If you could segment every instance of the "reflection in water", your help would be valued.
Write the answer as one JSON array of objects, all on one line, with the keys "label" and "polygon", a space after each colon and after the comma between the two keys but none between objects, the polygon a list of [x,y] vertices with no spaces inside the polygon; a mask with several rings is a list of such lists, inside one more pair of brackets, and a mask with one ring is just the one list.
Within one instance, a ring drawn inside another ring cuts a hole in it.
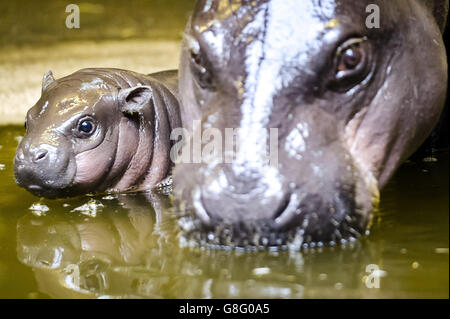
[{"label": "reflection in water", "polygon": [[[164,247],[169,248],[168,238],[171,234],[164,229],[169,216],[161,211],[166,205],[165,198],[149,193],[138,195],[121,195],[104,197],[110,199],[103,206],[116,208],[103,214],[99,211],[95,216],[81,212],[77,214],[58,214],[42,216],[27,214],[18,221],[18,258],[27,265],[33,267],[41,291],[55,298],[114,296],[127,296],[163,297],[159,294],[161,286],[168,282],[166,275],[156,275],[164,272],[165,267]],[[145,284],[151,278],[149,287]]]},{"label": "reflection in water", "polygon": [[[38,214],[28,213],[18,221],[18,257],[21,262],[33,268],[40,291],[54,298],[128,297],[163,298],[298,298],[319,296],[334,297],[338,290],[345,296],[345,289],[358,289],[363,295],[371,296],[362,279],[364,275],[364,264],[351,262],[356,259],[370,261],[372,252],[363,250],[364,243],[357,243],[352,247],[327,249],[328,253],[319,250],[304,252],[284,252],[270,251],[256,252],[183,249],[177,245],[176,223],[169,213],[167,198],[155,193],[119,195],[108,201],[102,200],[106,209],[93,218],[82,214]],[[325,267],[329,263],[336,265],[333,274],[327,274],[328,270],[318,271],[322,262]],[[312,287],[308,292],[305,287]]]}]

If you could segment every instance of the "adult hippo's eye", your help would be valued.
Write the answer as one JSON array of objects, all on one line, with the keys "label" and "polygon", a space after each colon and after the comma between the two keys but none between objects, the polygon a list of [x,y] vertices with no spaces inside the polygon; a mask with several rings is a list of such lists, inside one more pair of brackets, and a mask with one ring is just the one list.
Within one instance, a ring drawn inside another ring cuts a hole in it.
[{"label": "adult hippo's eye", "polygon": [[363,59],[364,55],[364,53],[359,46],[355,46],[353,47],[347,48],[342,55],[338,69],[339,72],[344,71],[350,70],[354,70],[360,64]]},{"label": "adult hippo's eye", "polygon": [[92,135],[95,132],[96,126],[93,120],[89,118],[88,119],[84,118],[78,122],[77,131],[77,135],[82,138],[84,137],[88,137]]},{"label": "adult hippo's eye", "polygon": [[352,38],[346,41],[337,49],[336,56],[336,69],[332,86],[336,89],[341,89],[345,90],[350,88],[363,80],[367,75],[370,68],[370,47],[366,37],[359,38]]},{"label": "adult hippo's eye", "polygon": [[203,89],[207,90],[214,91],[216,88],[212,72],[211,71],[211,66],[209,62],[204,55],[202,51],[198,42],[191,39],[189,45],[191,71],[199,86]]}]

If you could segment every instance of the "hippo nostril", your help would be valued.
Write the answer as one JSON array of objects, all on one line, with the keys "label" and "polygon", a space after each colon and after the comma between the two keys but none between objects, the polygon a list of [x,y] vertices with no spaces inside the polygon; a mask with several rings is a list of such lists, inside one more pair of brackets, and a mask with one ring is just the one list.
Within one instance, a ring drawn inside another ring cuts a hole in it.
[{"label": "hippo nostril", "polygon": [[42,160],[47,156],[48,152],[47,150],[39,150],[36,154],[33,160],[35,162],[37,162]]},{"label": "hippo nostril", "polygon": [[289,205],[291,200],[291,196],[286,196],[280,203],[279,207],[278,208],[273,216],[273,220],[276,220],[285,212]]},{"label": "hippo nostril", "polygon": [[300,200],[297,194],[294,193],[284,200],[285,205],[280,206],[279,210],[277,212],[274,219],[276,227],[286,227],[296,219],[296,217],[301,211],[298,209],[300,204]]}]

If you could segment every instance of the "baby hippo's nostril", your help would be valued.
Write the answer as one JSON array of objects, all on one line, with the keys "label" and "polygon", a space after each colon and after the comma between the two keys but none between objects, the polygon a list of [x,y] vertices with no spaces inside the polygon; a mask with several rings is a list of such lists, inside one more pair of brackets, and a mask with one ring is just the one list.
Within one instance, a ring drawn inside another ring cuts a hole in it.
[{"label": "baby hippo's nostril", "polygon": [[18,162],[22,162],[24,159],[24,154],[23,150],[19,148],[16,152],[15,157],[15,161]]},{"label": "baby hippo's nostril", "polygon": [[33,163],[34,161],[35,163],[41,161],[47,157],[48,153],[48,151],[44,149],[41,149],[37,151],[33,159]]}]

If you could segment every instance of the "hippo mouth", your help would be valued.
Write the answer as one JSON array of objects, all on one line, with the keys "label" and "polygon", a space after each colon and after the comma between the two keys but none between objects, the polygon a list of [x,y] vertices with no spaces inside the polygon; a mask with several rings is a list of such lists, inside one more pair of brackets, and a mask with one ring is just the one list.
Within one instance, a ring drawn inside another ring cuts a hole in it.
[{"label": "hippo mouth", "polygon": [[52,187],[35,183],[26,183],[20,182],[20,180],[16,178],[16,182],[20,187],[24,188],[29,192],[34,195],[38,197],[43,197],[51,199],[54,199],[62,197],[70,197],[71,191],[71,186],[69,185],[64,187],[62,186],[57,187]]},{"label": "hippo mouth", "polygon": [[28,185],[24,187],[24,188],[32,194],[38,197],[43,197],[51,199],[54,199],[62,197],[69,197],[70,192],[69,187],[65,188],[54,189],[52,188],[47,188],[43,186],[32,184],[33,185]]},{"label": "hippo mouth", "polygon": [[[70,197],[73,192],[73,182],[75,174],[69,169],[62,170],[66,173],[64,174],[57,174],[53,177],[49,174],[45,175],[40,173],[40,170],[28,166],[16,160],[15,165],[14,177],[17,185],[25,189],[35,196],[53,199],[63,197]],[[68,163],[67,168],[72,167]]]},{"label": "hippo mouth", "polygon": [[261,218],[233,221],[209,216],[208,206],[201,197],[193,196],[191,207],[187,207],[186,201],[174,202],[179,209],[179,226],[181,230],[180,241],[181,246],[188,247],[202,247],[225,250],[234,249],[259,250],[269,249],[274,250],[298,250],[319,247],[341,245],[353,242],[368,233],[373,212],[377,209],[375,204],[370,212],[358,206],[353,199],[355,194],[349,193],[342,193],[332,202],[323,201],[321,196],[316,194],[309,194],[304,196],[294,193],[284,199],[272,218]]}]

